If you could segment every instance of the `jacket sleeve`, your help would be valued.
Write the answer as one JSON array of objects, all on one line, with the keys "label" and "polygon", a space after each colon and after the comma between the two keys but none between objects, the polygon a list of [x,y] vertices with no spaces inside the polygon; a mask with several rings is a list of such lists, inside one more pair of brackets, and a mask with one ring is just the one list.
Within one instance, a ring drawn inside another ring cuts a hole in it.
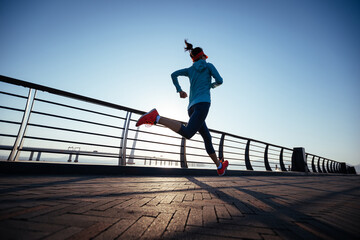
[{"label": "jacket sleeve", "polygon": [[223,79],[218,72],[214,65],[210,63],[208,63],[208,67],[211,73],[211,74],[215,80],[216,81],[211,84],[211,88],[214,88],[221,85],[223,83]]},{"label": "jacket sleeve", "polygon": [[181,92],[182,90],[180,85],[179,84],[178,80],[178,76],[187,76],[188,78],[188,68],[183,69],[179,70],[178,70],[172,73],[171,76],[173,83],[176,88],[177,92]]}]

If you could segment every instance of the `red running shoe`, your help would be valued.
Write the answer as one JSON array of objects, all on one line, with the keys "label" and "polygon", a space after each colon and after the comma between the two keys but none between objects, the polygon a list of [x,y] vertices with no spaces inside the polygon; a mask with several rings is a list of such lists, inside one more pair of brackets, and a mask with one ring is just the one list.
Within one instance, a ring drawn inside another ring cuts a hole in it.
[{"label": "red running shoe", "polygon": [[144,124],[151,126],[157,123],[156,120],[159,115],[156,109],[154,108],[149,112],[145,114],[140,117],[136,124],[136,127],[138,127]]},{"label": "red running shoe", "polygon": [[219,176],[223,176],[224,175],[227,168],[229,164],[229,163],[226,159],[225,162],[222,158],[220,161],[222,163],[222,167],[221,169],[217,169],[218,174]]}]

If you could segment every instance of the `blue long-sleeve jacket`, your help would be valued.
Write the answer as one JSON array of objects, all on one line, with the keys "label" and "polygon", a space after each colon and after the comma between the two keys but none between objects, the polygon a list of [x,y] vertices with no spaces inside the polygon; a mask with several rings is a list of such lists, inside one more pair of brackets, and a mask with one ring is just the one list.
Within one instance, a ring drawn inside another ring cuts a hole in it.
[{"label": "blue long-sleeve jacket", "polygon": [[[177,92],[181,92],[182,90],[179,84],[178,80],[178,76],[185,76],[189,78],[190,82],[190,90],[189,103],[188,108],[190,108],[194,105],[201,102],[211,102],[210,91],[211,88],[215,88],[223,83],[223,80],[213,64],[208,63],[204,60],[197,60],[191,67],[175,71],[171,75],[172,81],[176,88]],[[215,80],[215,82],[212,82],[212,76]]]}]

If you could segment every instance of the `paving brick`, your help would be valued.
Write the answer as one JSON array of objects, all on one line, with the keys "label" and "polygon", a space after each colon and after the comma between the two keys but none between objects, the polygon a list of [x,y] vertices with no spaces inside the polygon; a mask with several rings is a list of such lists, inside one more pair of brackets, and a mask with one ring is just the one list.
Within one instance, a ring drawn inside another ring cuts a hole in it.
[{"label": "paving brick", "polygon": [[186,222],[188,217],[189,209],[184,209],[186,210],[180,210],[176,211],[167,228],[167,231],[170,232],[179,231],[183,231],[185,227]]},{"label": "paving brick", "polygon": [[215,210],[215,207],[213,206],[204,206],[203,209],[203,218],[204,226],[218,222],[217,221]]},{"label": "paving brick", "polygon": [[149,201],[149,202],[146,203],[147,206],[155,206],[159,204],[166,196],[167,195],[161,195],[157,196]]},{"label": "paving brick", "polygon": [[7,213],[3,214],[5,215],[0,215],[0,221],[6,219],[12,218],[13,217],[22,215],[27,214],[33,212],[37,212],[35,211],[41,210],[45,208],[48,208],[48,206],[40,205],[41,206],[37,206],[20,210]]},{"label": "paving brick", "polygon": [[187,226],[185,231],[188,232],[195,232],[199,234],[206,235],[215,236],[219,238],[220,239],[224,237],[229,237],[247,239],[261,240],[262,238],[258,232],[254,231],[244,231],[240,228],[234,229],[223,229],[222,230],[221,225],[216,225],[216,224],[211,227],[207,228],[200,228],[191,226]]},{"label": "paving brick", "polygon": [[170,204],[173,200],[175,197],[175,195],[168,195],[163,199],[162,199],[160,203],[165,204],[166,203]]},{"label": "paving brick", "polygon": [[118,237],[119,236],[132,225],[134,224],[136,220],[134,219],[121,219],[121,220],[117,222],[107,229],[99,234],[93,239],[96,240],[103,240],[114,239]]},{"label": "paving brick", "polygon": [[141,239],[159,239],[162,235],[167,227],[169,223],[171,218],[172,218],[173,214],[164,213],[160,213],[157,217],[151,224],[142,236]]},{"label": "paving brick", "polygon": [[216,214],[219,219],[221,218],[224,219],[231,219],[231,217],[229,213],[224,205],[215,205]]},{"label": "paving brick", "polygon": [[66,240],[87,240],[92,238],[97,235],[98,235],[98,233],[104,230],[110,226],[111,224],[112,223],[101,222],[97,222],[92,225],[73,235]]},{"label": "paving brick", "polygon": [[11,228],[4,228],[0,226],[0,239],[3,240],[12,240],[21,239],[32,240],[41,239],[45,237],[51,233],[44,231],[34,231],[21,229]]},{"label": "paving brick", "polygon": [[1,222],[1,226],[5,228],[10,228],[27,230],[32,231],[44,231],[53,232],[58,231],[63,228],[65,228],[61,225],[44,223],[32,222],[33,221],[14,220],[7,220]]},{"label": "paving brick", "polygon": [[179,203],[181,203],[183,200],[185,196],[185,194],[181,193],[180,193],[176,195],[172,202]]},{"label": "paving brick", "polygon": [[43,239],[46,240],[61,240],[66,239],[82,231],[82,228],[74,227],[66,227],[61,230],[50,235]]},{"label": "paving brick", "polygon": [[145,217],[142,217],[129,228],[117,239],[139,239],[141,236],[145,231],[151,224],[154,220],[154,219],[155,218],[143,216]]},{"label": "paving brick", "polygon": [[187,225],[198,226],[203,226],[203,220],[202,211],[201,209],[191,208],[190,211],[189,216],[187,221]]}]

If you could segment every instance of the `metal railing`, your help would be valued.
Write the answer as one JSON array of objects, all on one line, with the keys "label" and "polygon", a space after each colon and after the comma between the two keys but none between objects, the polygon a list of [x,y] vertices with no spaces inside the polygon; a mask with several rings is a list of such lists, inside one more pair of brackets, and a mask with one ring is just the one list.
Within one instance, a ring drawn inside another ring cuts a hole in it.
[{"label": "metal railing", "polygon": [[[214,168],[214,165],[204,150],[203,142],[199,134],[188,140],[161,126],[157,126],[150,128],[136,128],[135,124],[138,118],[145,112],[92,98],[0,75],[0,138],[0,154],[1,160],[10,161],[36,161],[101,164],[172,167],[190,168]],[[229,169],[240,170],[273,171],[291,171],[293,149],[224,132],[210,129],[213,139],[214,146],[218,151],[218,155],[230,161]],[[307,153],[306,158],[309,172],[320,173],[335,173],[344,172],[344,166],[339,162]]]}]

